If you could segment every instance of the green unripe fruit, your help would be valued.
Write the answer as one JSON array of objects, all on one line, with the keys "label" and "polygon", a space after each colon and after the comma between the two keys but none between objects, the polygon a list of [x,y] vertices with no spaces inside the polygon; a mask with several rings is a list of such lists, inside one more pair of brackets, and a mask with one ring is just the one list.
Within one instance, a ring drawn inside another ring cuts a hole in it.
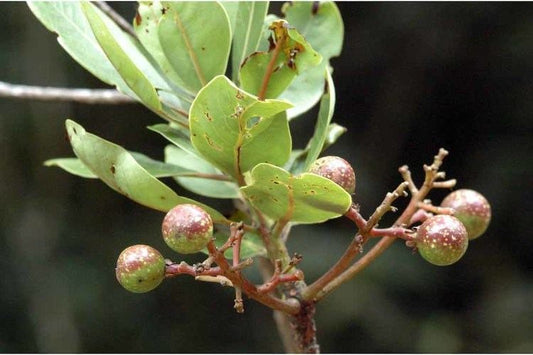
[{"label": "green unripe fruit", "polygon": [[441,205],[442,207],[453,208],[455,211],[454,216],[460,220],[465,226],[467,230],[469,239],[472,240],[477,238],[485,232],[491,220],[491,209],[490,205],[485,197],[476,191],[468,189],[460,189],[451,193],[442,201]]},{"label": "green unripe fruit", "polygon": [[175,207],[168,212],[165,217],[162,224],[162,233],[164,240],[170,248],[179,253],[186,254],[199,252],[204,248],[211,239],[213,235],[213,223],[209,214],[201,208],[195,205],[189,204],[182,204]]},{"label": "green unripe fruit", "polygon": [[165,276],[165,261],[163,256],[155,249],[146,245],[135,245],[129,247],[122,251],[118,258],[116,268],[116,277],[119,283],[128,291],[136,293],[144,293],[153,290],[161,283]]},{"label": "green unripe fruit", "polygon": [[468,238],[466,229],[459,219],[449,215],[437,215],[429,218],[418,228],[415,240],[416,246],[420,254],[424,259],[432,264],[440,266],[450,265],[456,262],[463,256],[467,249],[468,245]]},{"label": "green unripe fruit", "polygon": [[355,192],[356,182],[355,173],[351,165],[345,160],[336,156],[328,156],[317,159],[308,171],[329,179],[341,186],[349,193],[351,194]]}]

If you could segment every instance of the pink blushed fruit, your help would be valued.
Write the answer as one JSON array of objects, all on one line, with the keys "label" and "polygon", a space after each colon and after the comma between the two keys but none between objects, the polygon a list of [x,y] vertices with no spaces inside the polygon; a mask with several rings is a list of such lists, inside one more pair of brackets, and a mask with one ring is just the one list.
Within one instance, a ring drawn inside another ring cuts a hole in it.
[{"label": "pink blushed fruit", "polygon": [[115,271],[118,282],[128,291],[136,293],[144,293],[154,289],[163,281],[165,274],[165,261],[162,255],[155,249],[149,246],[140,244],[131,246],[122,251],[118,258]]},{"label": "pink blushed fruit", "polygon": [[469,239],[472,240],[477,238],[485,232],[491,220],[491,206],[485,197],[476,191],[468,189],[460,189],[451,193],[442,201],[441,206],[455,209],[454,216],[460,220],[465,226],[467,230]]},{"label": "pink blushed fruit", "polygon": [[448,215],[437,215],[429,218],[418,228],[415,239],[416,246],[420,254],[424,259],[432,264],[440,266],[445,266],[450,265],[456,262],[463,256],[467,249],[468,245],[468,237],[466,229],[460,220],[455,217]]},{"label": "pink blushed fruit", "polygon": [[345,160],[336,156],[326,156],[316,160],[311,166],[309,172],[316,174],[331,180],[339,185],[351,194],[355,192],[356,182],[355,172],[350,164]]},{"label": "pink blushed fruit", "polygon": [[178,253],[187,254],[199,252],[204,248],[211,239],[213,235],[213,223],[209,214],[201,208],[195,205],[189,204],[182,204],[176,206],[167,213],[162,224],[162,233],[164,240],[169,247]]}]

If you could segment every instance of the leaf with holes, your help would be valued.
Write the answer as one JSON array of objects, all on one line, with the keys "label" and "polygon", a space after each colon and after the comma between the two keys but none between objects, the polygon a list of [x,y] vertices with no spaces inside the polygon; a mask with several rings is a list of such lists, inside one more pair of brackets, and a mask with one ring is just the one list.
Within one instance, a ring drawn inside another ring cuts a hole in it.
[{"label": "leaf with holes", "polygon": [[165,148],[165,161],[170,164],[179,166],[194,173],[199,173],[203,176],[209,176],[206,178],[197,177],[175,176],[176,181],[185,188],[197,194],[204,196],[218,198],[239,198],[240,194],[237,185],[233,182],[224,180],[225,176],[219,170],[215,168],[209,163],[175,146],[170,145]]},{"label": "leaf with holes", "polygon": [[280,220],[298,223],[319,223],[343,215],[348,209],[352,203],[351,196],[342,188],[330,180],[314,174],[308,173],[293,175],[281,168],[268,164],[259,164],[251,171],[251,184],[240,189],[252,205],[274,220]]},{"label": "leaf with holes", "polygon": [[326,61],[333,57],[339,56],[341,52],[343,43],[344,31],[343,21],[339,10],[335,3],[331,1],[317,2],[288,2],[283,5],[282,10],[286,20],[300,32],[315,50],[321,54]]},{"label": "leaf with holes", "polygon": [[163,2],[164,11],[159,22],[157,33],[162,50],[168,61],[188,89],[193,92],[197,92],[214,77],[225,72],[230,52],[231,34],[230,23],[225,9],[217,2]]},{"label": "leaf with holes", "polygon": [[[280,95],[289,85],[296,75],[303,73],[310,67],[316,66],[321,62],[322,58],[309,44],[300,33],[284,20],[280,20],[272,23],[268,28],[272,31],[275,45],[271,46],[268,52],[256,52],[249,56],[241,67],[240,74],[240,81],[243,89],[254,94],[262,96],[266,98],[274,98]],[[265,83],[269,83],[265,88]]]},{"label": "leaf with holes", "polygon": [[166,212],[178,204],[188,203],[197,205],[205,209],[216,223],[229,223],[226,219],[217,211],[194,200],[179,196],[171,189],[146,171],[133,157],[127,150],[113,143],[85,131],[82,126],[71,120],[66,120],[66,127],[69,140],[76,155],[91,172],[96,175],[111,188],[138,203],[154,209]]},{"label": "leaf with holes", "polygon": [[288,110],[288,117],[291,119],[307,111],[319,101],[323,92],[325,76],[325,71],[329,66],[329,60],[333,57],[340,55],[343,43],[344,31],[343,21],[339,10],[334,2],[325,1],[323,2],[292,2],[284,4],[282,10],[286,20],[300,32],[310,44],[323,58],[322,63],[318,66],[310,69],[295,78],[291,84],[283,93],[280,98],[286,99],[294,104],[294,108]]},{"label": "leaf with holes", "polygon": [[217,76],[199,92],[191,107],[190,114],[190,128],[192,144],[203,157],[222,171],[237,179],[242,184],[242,174],[262,162],[266,162],[276,165],[282,165],[288,160],[291,149],[291,141],[289,129],[286,118],[283,112],[292,105],[286,101],[276,100],[270,100],[260,101],[255,97],[237,88],[230,80],[223,76]]}]

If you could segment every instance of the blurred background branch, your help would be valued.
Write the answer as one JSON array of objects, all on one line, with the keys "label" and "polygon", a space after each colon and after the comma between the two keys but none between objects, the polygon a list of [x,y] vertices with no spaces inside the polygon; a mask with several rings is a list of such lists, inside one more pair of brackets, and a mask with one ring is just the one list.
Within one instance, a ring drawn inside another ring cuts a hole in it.
[{"label": "blurred background branch", "polygon": [[69,101],[87,104],[116,104],[135,103],[136,101],[130,97],[123,94],[113,89],[97,89],[75,88],[69,88],[47,87],[24,85],[18,85],[0,81],[0,97],[31,100],[48,101]]}]

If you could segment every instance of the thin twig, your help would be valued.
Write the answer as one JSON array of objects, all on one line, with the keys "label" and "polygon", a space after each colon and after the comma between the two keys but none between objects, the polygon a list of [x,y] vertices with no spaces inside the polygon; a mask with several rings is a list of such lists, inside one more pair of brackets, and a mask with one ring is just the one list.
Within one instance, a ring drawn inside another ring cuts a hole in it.
[{"label": "thin twig", "polygon": [[[438,170],[442,164],[444,158],[448,155],[448,151],[442,148],[434,158],[433,164],[429,166],[424,165],[425,175],[425,179],[423,185],[418,191],[416,195],[413,195],[409,204],[398,219],[396,221],[393,226],[401,226],[407,224],[418,209],[418,203],[422,201],[432,188],[436,178],[443,178],[443,174],[439,174]],[[328,294],[348,280],[352,278],[367,266],[387,249],[397,239],[393,237],[383,237],[377,244],[354,264],[332,281],[326,285],[316,294],[315,299],[318,300]],[[400,171],[405,178],[404,174],[401,167]]]},{"label": "thin twig", "polygon": [[258,292],[257,287],[251,283],[238,272],[233,272],[230,265],[224,256],[216,247],[213,241],[210,241],[207,246],[209,253],[214,259],[217,264],[221,269],[224,276],[228,278],[234,285],[241,288],[243,292],[251,298],[275,310],[279,310],[289,314],[294,314],[298,313],[300,309],[300,305],[298,301],[294,299],[283,300],[266,293],[262,293]]},{"label": "thin twig", "polygon": [[453,208],[445,207],[435,206],[429,203],[421,202],[419,202],[418,205],[419,208],[431,213],[438,214],[445,214],[452,215],[456,212]]},{"label": "thin twig", "polygon": [[173,277],[185,274],[196,277],[199,276],[219,276],[222,272],[219,267],[211,268],[203,268],[201,269],[196,266],[192,266],[183,261],[179,263],[175,263],[167,259],[165,267],[165,278]]},{"label": "thin twig", "polygon": [[451,180],[435,182],[433,184],[433,188],[439,188],[450,189],[454,188],[457,182],[457,180],[455,179],[449,179]]},{"label": "thin twig", "polygon": [[384,237],[384,236],[404,239],[407,241],[412,240],[413,235],[414,231],[403,227],[394,226],[387,228],[383,229],[373,228],[370,232],[371,237]]},{"label": "thin twig", "polygon": [[371,237],[370,232],[385,213],[391,209],[391,205],[396,199],[404,194],[407,183],[403,182],[391,193],[388,193],[381,204],[367,221],[358,213],[358,206],[353,205],[345,215],[345,216],[355,222],[358,227],[358,231],[354,238],[341,257],[326,273],[302,291],[302,299],[310,301],[318,301],[318,295],[322,293],[322,290],[339,277],[350,265],[357,255],[361,254],[363,244]]},{"label": "thin twig", "polygon": [[136,103],[136,100],[113,89],[101,89],[71,88],[47,87],[24,85],[18,85],[0,81],[0,97],[5,97],[17,99],[29,99],[47,101],[68,101],[89,104],[125,104]]},{"label": "thin twig", "polygon": [[98,1],[94,2],[95,7],[96,6],[115,22],[120,28],[126,32],[136,38],[136,34],[130,23],[127,21],[119,14],[104,1]]},{"label": "thin twig", "polygon": [[195,276],[195,280],[200,281],[206,282],[217,283],[223,286],[232,287],[233,287],[233,285],[231,281],[224,276],[220,275],[213,276],[205,275]]},{"label": "thin twig", "polygon": [[408,184],[409,189],[411,193],[413,196],[417,194],[418,190],[415,184],[412,179],[411,173],[407,165],[403,165],[398,169],[403,178]]},{"label": "thin twig", "polygon": [[236,272],[234,271],[239,271],[244,269],[247,267],[251,266],[253,263],[254,262],[252,258],[248,258],[239,263],[238,264],[231,267],[230,270]]},{"label": "thin twig", "polygon": [[[233,224],[230,226],[231,234],[235,239],[232,245],[233,256],[232,261],[233,261],[231,271],[236,273],[236,274],[240,275],[240,268],[238,268],[240,264],[240,251],[242,239],[243,235],[244,235],[243,222],[237,224]],[[238,285],[234,285],[235,293],[234,308],[237,313],[244,313],[244,303],[242,297],[242,290]]]},{"label": "thin twig", "polygon": [[362,232],[363,236],[376,226],[379,221],[383,216],[387,212],[394,209],[392,206],[392,204],[395,200],[401,196],[408,196],[404,189],[409,186],[408,182],[403,182],[392,192],[387,193],[386,196],[380,205],[376,209],[369,219],[365,227]]}]

